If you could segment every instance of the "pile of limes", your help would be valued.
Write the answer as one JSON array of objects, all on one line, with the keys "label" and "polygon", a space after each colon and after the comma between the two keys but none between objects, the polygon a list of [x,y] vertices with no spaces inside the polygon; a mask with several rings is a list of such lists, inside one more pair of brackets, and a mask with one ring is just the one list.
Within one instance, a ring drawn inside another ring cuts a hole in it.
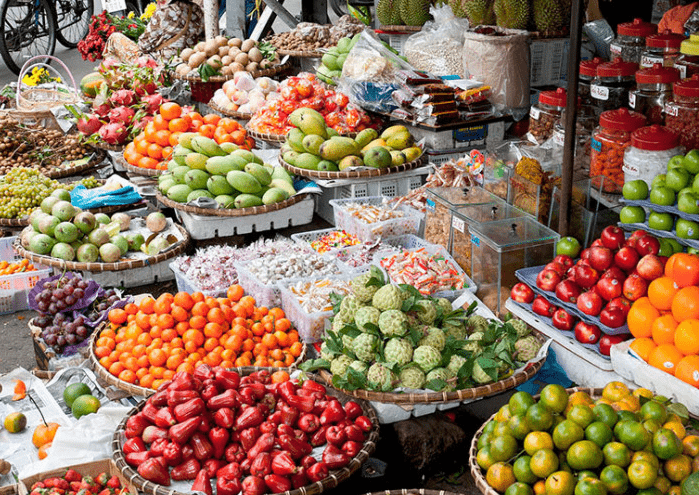
[{"label": "pile of limes", "polygon": [[[499,492],[508,495],[617,495],[625,494],[648,495],[685,495],[681,487],[683,481],[699,468],[699,436],[687,433],[685,409],[678,404],[667,405],[668,400],[642,388],[631,392],[622,382],[612,382],[605,387],[601,398],[594,400],[587,392],[579,391],[569,394],[561,385],[550,384],[543,388],[538,402],[527,392],[516,392],[485,427],[478,441],[477,463],[481,468],[489,485]],[[679,411],[682,418],[672,411]]]}]

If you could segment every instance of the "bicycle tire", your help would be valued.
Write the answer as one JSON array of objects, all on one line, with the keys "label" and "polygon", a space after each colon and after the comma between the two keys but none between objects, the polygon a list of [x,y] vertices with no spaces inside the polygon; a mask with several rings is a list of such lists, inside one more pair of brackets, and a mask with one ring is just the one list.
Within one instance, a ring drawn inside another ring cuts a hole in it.
[{"label": "bicycle tire", "polygon": [[[22,65],[32,57],[43,55],[53,55],[55,51],[56,37],[56,22],[53,10],[47,0],[5,0],[0,7],[0,55],[9,69],[17,75],[21,72]],[[45,59],[44,63],[50,63],[50,59]],[[36,23],[32,24],[31,18],[35,19]],[[40,41],[45,39],[45,43]]]},{"label": "bicycle tire", "polygon": [[90,20],[94,12],[94,5],[93,0],[58,0],[54,3],[57,24],[56,38],[59,43],[68,48],[76,48],[79,41],[85,38],[88,33],[89,29]]},{"label": "bicycle tire", "polygon": [[135,14],[140,16],[143,13],[140,4],[141,3],[136,0],[126,0],[125,5],[126,3],[126,10],[124,15],[128,14],[128,12],[134,12]]},{"label": "bicycle tire", "polygon": [[339,17],[350,14],[349,13],[347,6],[346,0],[329,0],[330,6],[335,14]]}]

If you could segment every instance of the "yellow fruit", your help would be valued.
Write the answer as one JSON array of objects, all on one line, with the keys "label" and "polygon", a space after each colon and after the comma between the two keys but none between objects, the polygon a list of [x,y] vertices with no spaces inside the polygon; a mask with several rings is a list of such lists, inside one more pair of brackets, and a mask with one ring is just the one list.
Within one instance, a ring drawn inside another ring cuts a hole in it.
[{"label": "yellow fruit", "polygon": [[516,482],[512,466],[506,463],[498,462],[489,467],[486,474],[486,480],[488,484],[496,490],[502,493],[512,484]]},{"label": "yellow fruit", "polygon": [[662,427],[672,430],[677,436],[681,440],[685,438],[686,434],[686,430],[684,426],[680,422],[674,421],[667,421]]},{"label": "yellow fruit", "polygon": [[86,394],[78,397],[74,400],[72,408],[72,414],[76,419],[88,414],[95,413],[98,411],[101,405],[99,400],[95,397],[91,395]]},{"label": "yellow fruit", "polygon": [[26,428],[27,422],[27,418],[23,413],[19,412],[14,412],[7,415],[4,421],[4,426],[6,430],[10,433],[18,433],[22,431]]},{"label": "yellow fruit", "polygon": [[648,389],[644,388],[639,388],[634,390],[632,394],[637,397],[640,397],[638,398],[644,397],[648,399],[652,399],[654,395],[653,392]]},{"label": "yellow fruit", "polygon": [[618,381],[614,381],[609,383],[604,387],[602,397],[612,402],[617,402],[629,395],[631,395],[631,391],[629,389],[624,383]]}]

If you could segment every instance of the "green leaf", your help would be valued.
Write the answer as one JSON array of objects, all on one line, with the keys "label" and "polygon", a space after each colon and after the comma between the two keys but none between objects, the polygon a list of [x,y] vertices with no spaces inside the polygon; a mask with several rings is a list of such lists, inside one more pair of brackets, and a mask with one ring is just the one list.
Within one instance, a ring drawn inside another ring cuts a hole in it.
[{"label": "green leaf", "polygon": [[354,388],[351,390],[362,389],[367,389],[367,380],[365,374],[362,373],[355,369],[350,367],[347,371],[347,381],[349,386]]},{"label": "green leaf", "polygon": [[334,314],[336,315],[339,313],[342,300],[345,297],[334,292],[333,292],[329,294],[329,299],[332,305]]},{"label": "green leaf", "polygon": [[490,358],[481,356],[482,357],[477,358],[477,362],[482,369],[493,381],[497,381],[498,375],[498,368],[499,366],[496,360]]},{"label": "green leaf", "polygon": [[370,332],[375,334],[380,335],[380,328],[376,325],[372,323],[368,322],[364,326],[365,329]]},{"label": "green leaf", "polygon": [[208,82],[209,78],[216,75],[220,75],[219,71],[211,66],[207,63],[204,63],[198,67],[198,72],[201,78],[204,83]]},{"label": "green leaf", "polygon": [[334,388],[339,389],[349,390],[349,386],[348,382],[345,378],[338,375],[333,375],[332,382]]},{"label": "green leaf", "polygon": [[357,329],[357,327],[352,324],[346,324],[340,329],[339,334],[341,336],[345,336],[345,335],[351,338],[355,338],[361,334],[362,333],[361,331]]},{"label": "green leaf", "polygon": [[482,340],[485,345],[489,345],[493,343],[497,339],[498,335],[497,328],[492,322],[488,327],[485,332]]},{"label": "green leaf", "polygon": [[341,354],[343,351],[343,346],[342,339],[336,333],[331,331],[327,331],[326,334],[327,337],[325,341],[326,345],[330,351],[336,354]]},{"label": "green leaf", "polygon": [[427,382],[424,386],[424,388],[436,391],[440,391],[441,390],[445,387],[447,386],[447,382],[445,380],[439,379],[434,379]]},{"label": "green leaf", "polygon": [[465,314],[467,317],[473,314],[475,311],[478,305],[477,301],[473,301],[466,310],[465,313]]},{"label": "green leaf", "polygon": [[329,369],[330,365],[330,361],[323,359],[315,359],[313,360],[309,360],[302,363],[299,367],[302,371],[311,372],[316,371],[320,369]]},{"label": "green leaf", "polygon": [[411,328],[408,332],[405,337],[411,343],[413,347],[417,346],[419,342],[424,336],[424,334],[419,330],[415,328]]}]

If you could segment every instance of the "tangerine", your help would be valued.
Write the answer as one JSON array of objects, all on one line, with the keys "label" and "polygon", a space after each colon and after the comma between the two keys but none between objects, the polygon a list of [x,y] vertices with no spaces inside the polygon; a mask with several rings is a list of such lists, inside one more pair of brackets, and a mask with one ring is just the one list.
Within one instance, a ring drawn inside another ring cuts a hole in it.
[{"label": "tangerine", "polygon": [[652,324],[660,315],[659,311],[650,304],[642,304],[634,303],[627,316],[627,323],[630,331],[633,336],[639,338],[645,337],[647,338],[652,336]]},{"label": "tangerine", "polygon": [[670,312],[661,316],[654,321],[651,328],[652,338],[656,345],[669,344],[673,344],[675,332],[678,323]]},{"label": "tangerine", "polygon": [[683,357],[683,355],[673,344],[662,344],[655,348],[650,354],[648,364],[661,370],[674,375],[676,365],[678,364]]},{"label": "tangerine", "polygon": [[686,355],[677,365],[675,371],[675,377],[695,387],[699,388],[699,356],[695,355]]},{"label": "tangerine", "polygon": [[647,290],[649,299],[651,303],[656,309],[666,311],[671,309],[672,300],[678,289],[671,277],[663,276],[651,281]]},{"label": "tangerine", "polygon": [[647,362],[650,354],[655,347],[657,347],[656,342],[650,338],[645,337],[641,338],[637,338],[631,341],[629,348],[635,352],[642,359]]},{"label": "tangerine", "polygon": [[667,260],[665,268],[665,275],[671,278],[678,287],[682,288],[699,284],[699,256],[687,253],[675,253]]},{"label": "tangerine", "polygon": [[671,308],[673,317],[679,322],[689,319],[699,319],[699,287],[695,286],[688,286],[680,289],[675,295],[673,299]]},{"label": "tangerine", "polygon": [[681,322],[676,328],[674,336],[674,343],[676,348],[684,355],[694,355],[699,353],[699,319],[688,319]]}]

